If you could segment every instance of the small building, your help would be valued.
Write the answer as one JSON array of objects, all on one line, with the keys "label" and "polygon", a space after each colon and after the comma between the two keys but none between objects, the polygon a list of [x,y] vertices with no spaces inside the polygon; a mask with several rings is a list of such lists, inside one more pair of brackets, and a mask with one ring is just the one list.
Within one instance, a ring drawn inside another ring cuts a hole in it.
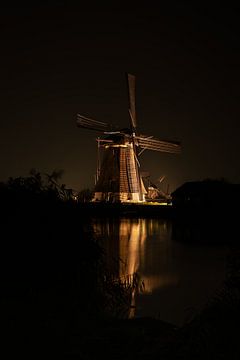
[{"label": "small building", "polygon": [[181,207],[191,207],[208,208],[228,206],[233,206],[240,201],[240,184],[231,184],[221,180],[202,180],[204,181],[187,182],[175,190],[172,194],[172,202],[174,206]]}]

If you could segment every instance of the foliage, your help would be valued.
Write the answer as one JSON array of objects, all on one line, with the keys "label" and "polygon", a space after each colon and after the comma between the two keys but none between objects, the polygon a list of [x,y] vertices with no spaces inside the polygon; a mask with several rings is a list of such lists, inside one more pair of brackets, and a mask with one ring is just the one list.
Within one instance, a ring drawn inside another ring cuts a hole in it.
[{"label": "foliage", "polygon": [[180,358],[191,359],[239,359],[240,350],[239,343],[240,303],[240,263],[239,259],[240,251],[239,245],[231,249],[227,263],[227,276],[223,287],[217,291],[216,295],[209,301],[203,310],[196,314],[194,318],[188,323],[187,323],[178,331],[176,340],[175,347],[171,352],[177,353]]},{"label": "foliage", "polygon": [[0,276],[1,285],[0,304],[1,328],[7,334],[16,334],[28,337],[45,335],[54,336],[69,336],[76,333],[82,335],[91,330],[94,322],[124,315],[130,305],[129,300],[134,283],[127,285],[119,280],[113,279],[106,269],[102,249],[95,240],[88,217],[83,213],[77,203],[65,194],[65,187],[59,184],[57,172],[46,176],[34,171],[29,177],[10,178],[7,182],[0,184],[0,207],[3,215],[0,220],[2,235],[1,243]]},{"label": "foliage", "polygon": [[87,188],[86,189],[82,189],[79,193],[78,191],[77,198],[79,202],[88,202],[92,200],[94,195],[94,192],[91,190]]},{"label": "foliage", "polygon": [[3,199],[6,194],[11,198],[16,199],[26,199],[30,200],[31,199],[35,200],[41,197],[47,199],[68,201],[73,199],[73,193],[72,189],[68,189],[65,184],[61,184],[59,181],[62,175],[63,171],[61,170],[55,170],[50,174],[42,174],[34,169],[30,170],[30,176],[26,177],[20,177],[14,178],[10,177],[6,183],[2,183],[0,189],[0,193]]}]

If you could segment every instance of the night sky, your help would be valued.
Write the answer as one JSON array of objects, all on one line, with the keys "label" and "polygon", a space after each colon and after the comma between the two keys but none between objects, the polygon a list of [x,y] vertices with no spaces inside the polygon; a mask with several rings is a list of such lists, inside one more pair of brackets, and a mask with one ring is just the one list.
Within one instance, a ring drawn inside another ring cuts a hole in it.
[{"label": "night sky", "polygon": [[147,151],[141,156],[141,169],[150,173],[153,182],[164,175],[163,187],[169,185],[171,191],[184,182],[209,178],[224,178],[235,183],[240,183],[239,148],[240,82],[240,34],[239,7],[228,5],[216,8],[177,5],[172,2],[170,6],[139,5],[133,9],[122,5],[96,6],[91,2],[90,6],[74,5],[55,0],[51,5],[2,6],[0,13],[1,64],[0,151],[0,180],[4,181],[10,176],[26,176],[32,168],[49,173],[56,169],[64,169],[63,183],[76,190],[93,186],[96,166],[96,132],[78,128],[73,117],[77,113],[124,127],[129,125],[126,72],[136,75],[136,99],[138,131],[161,139],[180,140],[182,144],[182,154],[178,155]]}]

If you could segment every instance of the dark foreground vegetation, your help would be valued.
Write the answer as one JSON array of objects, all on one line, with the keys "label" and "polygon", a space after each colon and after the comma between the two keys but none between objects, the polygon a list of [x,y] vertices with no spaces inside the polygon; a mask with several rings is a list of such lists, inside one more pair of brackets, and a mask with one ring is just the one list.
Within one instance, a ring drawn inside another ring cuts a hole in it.
[{"label": "dark foreground vegetation", "polygon": [[137,319],[127,320],[132,290],[137,289],[138,283],[133,279],[130,283],[113,278],[104,265],[104,253],[95,240],[90,226],[89,215],[85,215],[77,203],[69,196],[70,192],[57,182],[57,174],[44,176],[34,171],[29,177],[12,179],[0,185],[1,233],[0,269],[1,291],[0,305],[1,346],[2,358],[21,357],[35,359],[41,358],[92,359],[240,359],[239,335],[240,317],[240,253],[237,237],[231,244],[227,280],[225,285],[207,305],[204,311],[198,314],[180,329],[155,319]]},{"label": "dark foreground vegetation", "polygon": [[63,353],[71,352],[70,339],[78,338],[78,346],[95,331],[96,326],[111,319],[126,316],[129,305],[129,299],[134,282],[128,283],[122,283],[117,279],[113,279],[104,266],[104,254],[94,239],[87,216],[80,215],[75,202],[68,197],[68,193],[64,194],[64,187],[59,186],[55,175],[47,177],[35,172],[31,176],[24,178],[9,179],[9,182],[0,184],[1,232],[1,269],[0,273],[1,285],[0,310],[1,318],[0,325],[7,351],[19,354],[30,355],[34,358],[50,352],[56,356]]}]

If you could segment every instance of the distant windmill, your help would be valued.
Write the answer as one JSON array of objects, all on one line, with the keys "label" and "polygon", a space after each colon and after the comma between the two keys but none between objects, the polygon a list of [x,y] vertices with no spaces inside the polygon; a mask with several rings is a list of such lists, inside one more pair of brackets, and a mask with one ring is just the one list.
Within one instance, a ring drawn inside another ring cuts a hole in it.
[{"label": "distant windmill", "polygon": [[160,183],[164,180],[166,176],[164,175],[162,176],[157,180],[160,182]]},{"label": "distant windmill", "polygon": [[[140,172],[139,156],[145,150],[151,150],[170,153],[179,153],[181,148],[179,142],[158,140],[152,136],[148,136],[137,133],[136,109],[135,102],[135,76],[127,73],[127,79],[129,103],[129,112],[130,128],[120,128],[104,122],[97,121],[79,114],[76,115],[78,127],[94,130],[102,135],[97,138],[98,148],[97,175],[96,178],[94,201],[101,201],[140,202],[145,201],[145,196],[146,192]],[[104,150],[103,160],[100,165],[100,148]]]},{"label": "distant windmill", "polygon": [[161,193],[161,195],[167,199],[170,199],[171,197],[169,193],[169,182],[167,185],[166,190],[163,190],[162,185],[163,181],[167,178],[166,177],[164,174],[162,177],[161,175],[158,179],[158,180],[161,185],[159,190]]},{"label": "distant windmill", "polygon": [[145,182],[147,191],[146,197],[147,201],[154,201],[161,202],[164,200],[168,200],[169,198],[169,197],[168,193],[164,192],[160,186],[156,184],[159,182],[161,184],[165,178],[166,177],[165,175],[158,178],[157,178],[155,183],[150,179],[150,175],[148,175],[144,177]]}]

